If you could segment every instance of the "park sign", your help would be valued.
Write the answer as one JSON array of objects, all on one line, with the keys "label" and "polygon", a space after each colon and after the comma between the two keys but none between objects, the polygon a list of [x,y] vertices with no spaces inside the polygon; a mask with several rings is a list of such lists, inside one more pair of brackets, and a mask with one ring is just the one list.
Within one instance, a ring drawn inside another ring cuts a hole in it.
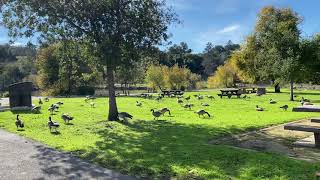
[{"label": "park sign", "polygon": [[9,86],[9,98],[10,106],[11,110],[30,110],[32,107],[32,100],[31,96],[32,88],[33,86],[31,82],[23,82],[21,83],[16,83]]}]

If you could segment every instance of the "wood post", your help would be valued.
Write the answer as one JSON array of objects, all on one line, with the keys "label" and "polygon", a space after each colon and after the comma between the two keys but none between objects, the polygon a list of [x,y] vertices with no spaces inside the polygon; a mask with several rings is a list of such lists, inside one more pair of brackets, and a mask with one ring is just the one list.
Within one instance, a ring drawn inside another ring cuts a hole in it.
[{"label": "wood post", "polygon": [[316,148],[320,148],[320,133],[314,133],[315,146]]}]

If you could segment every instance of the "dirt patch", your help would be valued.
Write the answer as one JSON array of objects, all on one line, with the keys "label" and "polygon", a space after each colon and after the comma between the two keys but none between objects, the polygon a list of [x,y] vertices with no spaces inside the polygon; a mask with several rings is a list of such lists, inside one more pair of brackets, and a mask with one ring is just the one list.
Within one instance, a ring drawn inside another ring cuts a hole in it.
[{"label": "dirt patch", "polygon": [[[244,149],[252,150],[257,151],[277,153],[281,154],[286,155],[293,158],[300,159],[312,162],[320,162],[320,149],[314,148],[314,138],[313,133],[294,131],[284,130],[284,124],[281,125],[275,126],[263,129],[242,134],[224,137],[217,139],[212,140],[208,143],[213,144],[227,145]],[[308,120],[304,120],[300,120],[292,123],[299,124],[309,125],[311,124],[320,126],[320,123],[312,123]],[[290,122],[286,124],[291,124]]]}]

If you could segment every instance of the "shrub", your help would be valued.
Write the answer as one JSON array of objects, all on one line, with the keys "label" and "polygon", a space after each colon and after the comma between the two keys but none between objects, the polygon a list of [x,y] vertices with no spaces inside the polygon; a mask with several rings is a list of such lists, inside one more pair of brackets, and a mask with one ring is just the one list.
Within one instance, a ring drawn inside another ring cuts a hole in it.
[{"label": "shrub", "polygon": [[145,79],[148,84],[149,87],[153,89],[156,89],[160,87],[163,87],[165,83],[163,71],[164,72],[163,68],[165,68],[165,66],[159,66],[151,65],[148,69],[146,73],[146,79]]},{"label": "shrub", "polygon": [[218,68],[214,75],[209,77],[208,80],[208,84],[209,88],[229,87],[235,86],[234,85],[234,83],[237,78],[236,75],[236,71],[234,67],[228,62],[222,66],[218,67]]}]

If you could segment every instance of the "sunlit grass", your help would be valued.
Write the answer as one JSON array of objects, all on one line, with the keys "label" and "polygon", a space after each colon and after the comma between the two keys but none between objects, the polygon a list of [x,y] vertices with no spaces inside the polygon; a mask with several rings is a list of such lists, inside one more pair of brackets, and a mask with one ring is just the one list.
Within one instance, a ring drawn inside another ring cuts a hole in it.
[{"label": "sunlit grass", "polygon": [[[289,93],[275,94],[271,93],[261,97],[252,95],[250,99],[225,98],[221,99],[216,95],[217,91],[210,92],[201,92],[202,95],[209,94],[214,95],[216,99],[212,101],[206,98],[200,101],[195,99],[192,95],[198,93],[186,93],[185,97],[191,94],[191,102],[196,106],[191,110],[186,110],[178,104],[176,98],[166,98],[160,101],[137,98],[118,98],[119,111],[125,111],[133,115],[134,119],[125,124],[106,121],[108,107],[106,98],[99,98],[95,100],[96,108],[90,108],[89,104],[84,102],[84,98],[53,99],[43,105],[41,114],[20,114],[21,119],[25,122],[25,131],[17,131],[14,123],[15,115],[11,112],[0,112],[0,127],[44,143],[64,151],[71,151],[76,155],[87,160],[98,163],[106,167],[113,168],[128,174],[143,178],[149,178],[168,179],[172,177],[183,179],[192,179],[196,178],[215,179],[311,179],[319,165],[291,159],[282,155],[241,150],[226,146],[208,144],[208,141],[225,135],[242,132],[313,116],[317,116],[317,113],[295,113],[290,110],[286,112],[278,107],[288,103],[290,109],[294,106],[298,106],[299,102],[289,102]],[[50,134],[47,124],[49,114],[47,110],[48,106],[58,101],[65,102],[52,118],[61,124],[58,135]],[[150,108],[161,108],[166,106],[171,110],[172,116],[166,115],[154,121]],[[320,98],[320,93],[308,91],[300,91],[299,99],[303,96],[317,103]],[[68,113],[75,117],[71,125],[65,125],[60,117],[62,113]],[[200,118],[193,112],[199,109],[205,109],[213,116],[210,118]],[[255,104],[267,109],[263,112],[255,112]],[[274,105],[269,104],[270,98],[279,102]],[[209,107],[201,107],[201,102],[210,103]],[[142,102],[142,107],[135,106],[136,101]]]}]

